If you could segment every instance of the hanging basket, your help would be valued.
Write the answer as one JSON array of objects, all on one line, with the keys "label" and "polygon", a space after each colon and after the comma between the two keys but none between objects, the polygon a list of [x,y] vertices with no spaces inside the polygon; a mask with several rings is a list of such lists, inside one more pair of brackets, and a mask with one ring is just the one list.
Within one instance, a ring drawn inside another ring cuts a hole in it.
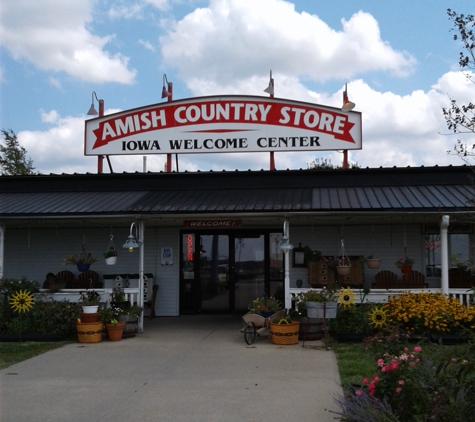
[{"label": "hanging basket", "polygon": [[270,331],[273,344],[284,345],[298,344],[299,338],[299,327],[300,323],[296,321],[289,322],[285,320],[281,320],[281,322],[286,321],[286,323],[275,323],[271,322],[270,327]]},{"label": "hanging basket", "polygon": [[77,264],[77,268],[79,272],[85,272],[89,270],[90,266],[90,264]]},{"label": "hanging basket", "polygon": [[107,265],[115,265],[117,261],[117,252],[114,246],[113,240],[113,236],[111,233],[110,238],[110,240],[106,252],[104,252],[104,256],[106,264]]},{"label": "hanging basket", "polygon": [[336,269],[338,274],[341,275],[349,275],[351,271],[351,266],[337,266]]},{"label": "hanging basket", "polygon": [[412,265],[405,265],[401,267],[401,271],[403,274],[407,274],[411,273],[412,269]]},{"label": "hanging basket", "polygon": [[105,258],[106,264],[107,265],[115,265],[117,261],[117,256],[110,256],[112,257]]},{"label": "hanging basket", "polygon": [[379,259],[367,259],[366,264],[367,262],[367,267],[370,269],[378,269],[380,266],[381,260]]}]

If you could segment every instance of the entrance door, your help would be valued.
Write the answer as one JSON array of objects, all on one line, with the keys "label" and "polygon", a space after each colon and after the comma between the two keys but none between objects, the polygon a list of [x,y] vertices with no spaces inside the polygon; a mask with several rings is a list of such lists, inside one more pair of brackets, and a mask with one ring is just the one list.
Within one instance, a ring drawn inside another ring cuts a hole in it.
[{"label": "entrance door", "polygon": [[255,298],[268,294],[265,284],[265,248],[264,235],[260,235],[253,237],[234,237],[234,264],[231,268],[231,290],[234,294],[234,300],[230,300],[230,311],[246,312],[249,304]]},{"label": "entrance door", "polygon": [[182,235],[183,243],[181,287],[180,291],[181,313],[192,312],[215,312],[226,313],[230,312],[245,313],[250,302],[257,297],[269,294],[274,295],[279,285],[281,292],[283,287],[281,253],[276,252],[276,245],[280,238],[280,234],[223,233],[187,233]]}]

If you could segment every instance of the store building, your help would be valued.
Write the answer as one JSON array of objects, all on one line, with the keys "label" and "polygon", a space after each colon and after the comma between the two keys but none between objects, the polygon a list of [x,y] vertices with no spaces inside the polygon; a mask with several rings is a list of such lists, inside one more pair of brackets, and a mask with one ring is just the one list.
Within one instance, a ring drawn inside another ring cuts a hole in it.
[{"label": "store building", "polygon": [[[64,257],[80,252],[83,244],[99,258],[92,268],[98,274],[100,285],[108,289],[119,283],[137,296],[133,298],[141,305],[151,297],[153,284],[159,285],[155,308],[156,315],[169,316],[202,312],[245,312],[250,301],[263,294],[276,295],[289,307],[292,295],[316,283],[310,278],[301,252],[304,246],[320,250],[325,257],[338,257],[344,251],[352,260],[352,273],[337,281],[345,285],[373,288],[377,271],[397,271],[395,263],[404,253],[415,260],[413,269],[424,276],[424,287],[449,293],[449,268],[472,259],[474,212],[472,170],[467,167],[376,168],[327,170],[273,170],[273,154],[299,151],[362,149],[360,113],[293,101],[259,97],[221,96],[169,102],[104,116],[102,106],[99,118],[85,121],[85,155],[98,156],[98,174],[0,176],[0,278],[26,278],[42,282],[47,274],[71,268],[62,266]],[[102,173],[102,157],[121,154],[167,154],[169,163],[172,154],[188,154],[269,151],[271,170],[253,171],[134,173]],[[112,237],[119,252],[117,263],[109,267],[101,257]],[[358,258],[373,255],[382,260],[379,270],[367,269]],[[140,245],[131,253],[121,247],[129,235]],[[284,255],[280,247],[285,234],[295,249]],[[324,276],[316,284],[324,284]]]}]

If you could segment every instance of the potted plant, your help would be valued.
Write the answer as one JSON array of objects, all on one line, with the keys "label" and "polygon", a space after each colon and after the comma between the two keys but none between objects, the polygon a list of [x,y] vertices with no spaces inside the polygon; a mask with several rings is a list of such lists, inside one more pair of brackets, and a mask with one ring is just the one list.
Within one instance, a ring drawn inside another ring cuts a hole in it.
[{"label": "potted plant", "polygon": [[321,291],[309,290],[303,294],[303,300],[305,301],[307,312],[307,316],[311,318],[335,318],[338,304],[337,297],[338,297],[336,284],[327,284]]},{"label": "potted plant", "polygon": [[123,333],[125,327],[126,321],[119,321],[120,317],[123,312],[122,310],[113,306],[105,308],[101,309],[99,313],[99,319],[104,323],[109,341],[118,341],[122,339]]},{"label": "potted plant", "polygon": [[414,263],[416,261],[410,258],[406,255],[405,255],[399,259],[395,264],[400,269],[403,274],[407,274],[411,272],[412,270],[412,266]]},{"label": "potted plant", "polygon": [[143,308],[137,305],[132,305],[127,309],[123,310],[119,318],[119,321],[124,321],[126,324],[123,333],[123,338],[134,337],[138,330],[138,319],[143,310]]},{"label": "potted plant", "polygon": [[366,259],[366,263],[368,268],[371,269],[377,269],[381,266],[380,265],[381,260],[379,259],[374,258],[373,255],[369,255]]},{"label": "potted plant", "polygon": [[74,255],[68,255],[63,261],[63,265],[71,264],[77,266],[78,271],[83,272],[87,271],[92,264],[97,261],[97,258],[93,256],[91,252],[85,252],[85,245],[83,245],[83,249],[78,256]]},{"label": "potted plant", "polygon": [[256,314],[261,315],[266,318],[272,315],[282,309],[282,304],[278,300],[273,297],[260,297],[253,300],[248,306],[248,310],[252,313]]},{"label": "potted plant", "polygon": [[125,293],[123,288],[119,285],[120,286],[117,286],[112,289],[111,298],[111,306],[113,306],[122,310],[126,310],[126,309],[130,308],[131,304],[129,300],[128,302],[126,299]]},{"label": "potted plant", "polygon": [[351,263],[348,257],[346,256],[340,256],[342,257],[338,257],[335,261],[335,264],[336,270],[339,275],[347,275],[350,273],[351,269]]},{"label": "potted plant", "polygon": [[116,263],[118,254],[116,250],[112,247],[107,250],[107,251],[103,253],[103,255],[105,259],[106,265],[115,265]]},{"label": "potted plant", "polygon": [[[81,305],[83,310],[83,314],[96,314],[99,308],[101,295],[94,290],[88,290],[84,292],[82,290],[80,293],[80,297],[78,301]],[[94,322],[93,320],[88,322]]]}]

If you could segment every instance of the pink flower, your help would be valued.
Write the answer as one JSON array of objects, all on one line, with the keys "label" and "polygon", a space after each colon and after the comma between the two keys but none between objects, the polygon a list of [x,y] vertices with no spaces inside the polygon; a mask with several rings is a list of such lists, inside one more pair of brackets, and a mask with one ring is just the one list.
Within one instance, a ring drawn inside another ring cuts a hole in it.
[{"label": "pink flower", "polygon": [[396,388],[396,393],[400,393],[401,392],[401,388],[399,387]]},{"label": "pink flower", "polygon": [[382,367],[384,364],[384,359],[378,359],[377,363],[378,367]]},{"label": "pink flower", "polygon": [[362,391],[359,389],[355,391],[355,393],[357,396],[361,396],[362,395]]},{"label": "pink flower", "polygon": [[363,380],[363,384],[368,384],[369,382],[368,378],[366,378]]},{"label": "pink flower", "polygon": [[404,352],[408,352],[408,348],[406,346],[404,349]]},{"label": "pink flower", "polygon": [[400,385],[404,385],[405,381],[404,383],[404,380],[399,380],[398,383]]},{"label": "pink flower", "polygon": [[419,346],[415,346],[414,348],[414,352],[418,353],[422,351],[422,348]]},{"label": "pink flower", "polygon": [[381,379],[377,376],[373,376],[373,381],[375,382],[377,382]]}]

